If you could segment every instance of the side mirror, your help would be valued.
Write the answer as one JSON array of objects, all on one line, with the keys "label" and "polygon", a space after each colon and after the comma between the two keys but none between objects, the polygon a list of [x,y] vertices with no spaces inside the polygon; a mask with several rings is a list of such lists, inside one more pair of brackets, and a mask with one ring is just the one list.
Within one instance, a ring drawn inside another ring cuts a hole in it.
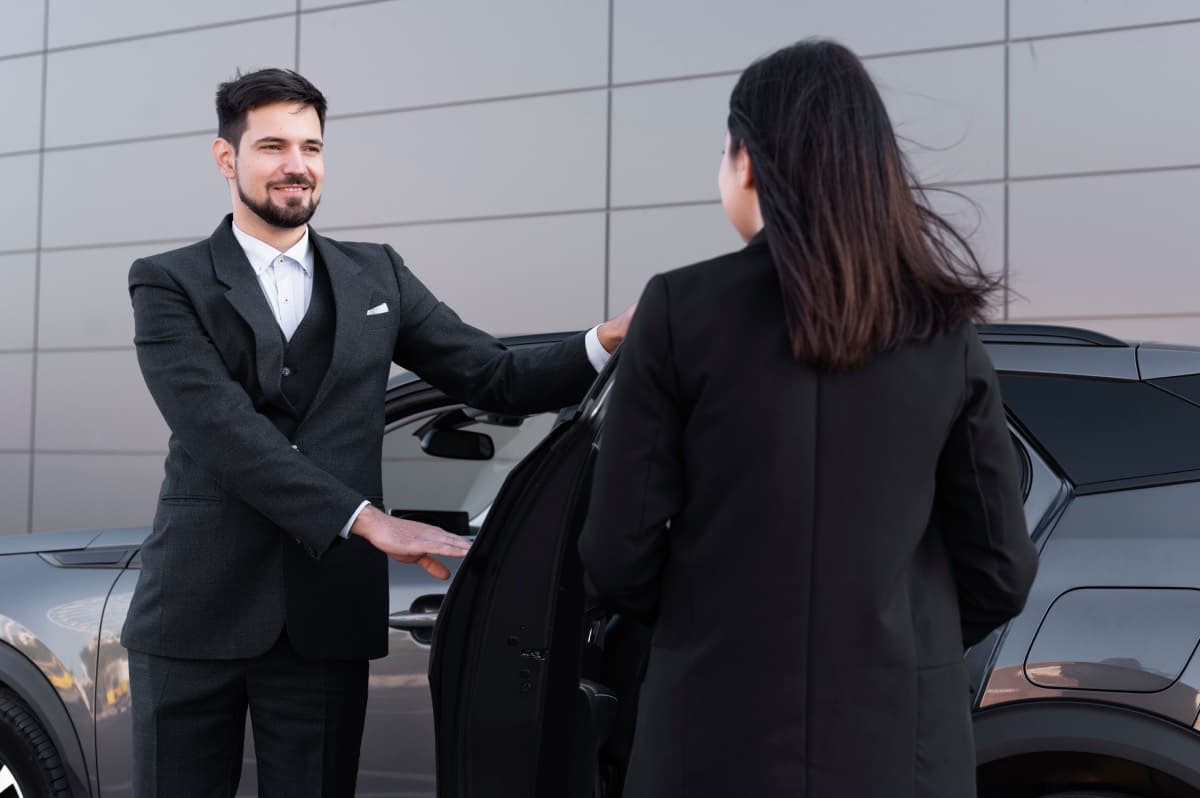
[{"label": "side mirror", "polygon": [[426,430],[420,439],[421,448],[427,454],[438,457],[463,460],[489,460],[494,457],[495,449],[493,439],[486,434],[456,429],[440,428],[434,427]]}]

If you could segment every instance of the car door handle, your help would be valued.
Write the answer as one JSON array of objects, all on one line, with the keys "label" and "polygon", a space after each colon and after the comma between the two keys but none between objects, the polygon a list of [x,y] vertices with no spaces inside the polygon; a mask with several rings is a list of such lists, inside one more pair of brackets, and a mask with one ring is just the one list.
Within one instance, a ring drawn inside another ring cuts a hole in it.
[{"label": "car door handle", "polygon": [[389,616],[389,628],[406,630],[431,629],[435,626],[439,613],[435,610],[426,612],[406,611],[398,612]]}]

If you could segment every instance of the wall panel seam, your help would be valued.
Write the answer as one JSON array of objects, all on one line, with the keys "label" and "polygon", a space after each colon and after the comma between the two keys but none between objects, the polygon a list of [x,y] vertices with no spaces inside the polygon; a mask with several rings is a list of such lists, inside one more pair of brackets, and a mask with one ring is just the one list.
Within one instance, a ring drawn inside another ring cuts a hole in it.
[{"label": "wall panel seam", "polygon": [[[45,154],[48,69],[49,54],[44,52],[42,56],[37,193],[36,200],[37,206],[35,236],[36,253],[34,257],[34,282],[32,304],[32,347],[35,351],[32,358],[30,390],[29,449],[27,515],[27,533],[32,534],[34,521],[35,471],[38,371],[39,359],[36,351],[39,343],[41,271],[42,260],[43,226],[45,183]],[[50,9],[49,0],[44,0],[43,12],[43,50],[48,50]]]},{"label": "wall panel seam", "polygon": [[615,0],[609,0],[608,11],[606,116],[605,192],[605,203],[603,283],[603,307],[602,318],[608,318],[610,313],[611,247],[612,183],[613,117],[614,33],[614,10]]},{"label": "wall panel seam", "polygon": [[234,27],[241,25],[288,18],[295,15],[296,11],[287,11],[242,18],[212,22],[162,30],[57,46],[52,48],[47,46],[41,52],[47,55],[108,46],[198,32]]},{"label": "wall panel seam", "polygon": [[[399,0],[358,0],[360,1],[319,8],[302,8],[299,12],[291,11],[247,17],[128,35],[1,55],[0,62],[43,54],[50,54],[119,44],[285,18],[290,16],[320,14],[350,8],[396,2]],[[1076,31],[1059,32],[1016,37],[1009,40],[1013,43],[1033,42],[1148,29],[1191,25],[1200,23],[1200,17],[1189,18]],[[981,40],[929,47],[864,53],[859,56],[865,60],[971,49],[1003,44],[1005,40]],[[648,83],[692,79],[697,77],[739,74],[741,69],[706,74],[649,79],[645,81],[624,81],[613,84],[618,87]]]},{"label": "wall panel seam", "polygon": [[1134,24],[1076,31],[1067,31],[1010,38],[1011,43],[1035,42],[1069,38],[1076,38],[1097,35],[1160,28],[1194,25],[1200,23],[1200,17],[1192,17],[1184,19]]},{"label": "wall panel seam", "polygon": [[306,8],[301,8],[301,13],[306,14],[319,14],[343,9],[354,8],[364,6],[378,5],[393,2],[397,0],[351,0],[348,2],[337,3],[325,6]]},{"label": "wall panel seam", "polygon": [[1003,152],[1002,247],[1003,319],[1007,321],[1010,315],[1011,296],[1010,273],[1010,148],[1010,129],[1011,93],[1010,66],[1011,0],[1005,0],[1004,10],[1005,40],[1003,59],[1003,123],[1002,140]]},{"label": "wall panel seam", "polygon": [[[718,197],[645,203],[633,203],[605,206],[476,215],[472,216],[396,220],[363,224],[315,225],[323,231],[382,229],[389,228],[524,219],[622,211],[718,204]],[[1191,164],[1016,176],[1006,178],[990,178],[955,181],[931,182],[926,187],[931,189],[999,185],[1007,183],[1034,183],[1098,177],[1119,177],[1129,175],[1200,171],[1200,163]],[[113,241],[100,241],[44,246],[37,250],[21,249],[0,251],[0,255],[60,252],[158,245],[184,245],[207,237],[210,231],[199,231],[191,236],[173,236],[169,238]]]},{"label": "wall panel seam", "polygon": [[295,23],[294,62],[293,68],[298,74],[300,71],[301,49],[301,36],[302,0],[296,0]]}]

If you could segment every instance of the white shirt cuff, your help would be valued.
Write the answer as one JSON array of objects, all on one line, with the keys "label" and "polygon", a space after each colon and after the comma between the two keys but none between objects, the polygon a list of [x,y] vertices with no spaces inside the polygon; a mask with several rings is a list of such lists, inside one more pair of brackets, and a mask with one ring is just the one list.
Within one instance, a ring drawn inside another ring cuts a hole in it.
[{"label": "white shirt cuff", "polygon": [[595,370],[599,373],[607,363],[611,356],[599,341],[598,332],[598,325],[590,330],[585,334],[585,345],[588,359]]},{"label": "white shirt cuff", "polygon": [[350,530],[356,520],[363,510],[367,507],[370,502],[365,500],[364,500],[350,517],[348,521],[339,533],[340,537],[344,539],[348,539],[350,532]]}]

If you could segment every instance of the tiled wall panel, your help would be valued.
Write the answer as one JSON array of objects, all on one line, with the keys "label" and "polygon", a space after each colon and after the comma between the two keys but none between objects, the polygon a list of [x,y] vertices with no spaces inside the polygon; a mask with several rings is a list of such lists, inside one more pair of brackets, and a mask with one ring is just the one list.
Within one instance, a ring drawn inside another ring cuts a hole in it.
[{"label": "tiled wall panel", "polygon": [[57,352],[39,354],[38,365],[36,445],[37,450],[81,451],[156,452],[167,453],[168,430],[142,381],[133,348],[119,351]]},{"label": "tiled wall panel", "polygon": [[603,212],[535,218],[338,231],[335,237],[390,243],[417,277],[468,323],[497,335],[585,329],[603,321],[604,243],[605,228]]},{"label": "tiled wall panel", "polygon": [[30,456],[26,454],[0,454],[0,536],[14,534],[25,534],[28,530]]},{"label": "tiled wall panel", "polygon": [[656,274],[739,249],[745,245],[732,226],[719,202],[709,204],[669,208],[621,211],[612,213],[609,286],[609,314],[616,314],[638,300],[649,278]]},{"label": "tiled wall panel", "polygon": [[1200,8],[1194,0],[1155,0],[1148,2],[1132,0],[1033,0],[1010,0],[1010,36],[1015,37],[1040,36],[1126,26],[1162,23],[1190,19],[1200,19]]},{"label": "tiled wall panel", "polygon": [[52,0],[50,4],[50,44],[52,48],[207,25],[214,25],[261,16],[295,12],[295,0],[207,0],[203,3],[185,2],[163,2],[159,0]]},{"label": "tiled wall panel", "polygon": [[1002,40],[1004,36],[1004,0],[976,0],[964,3],[953,0],[909,0],[899,3],[874,0],[843,0],[839,2],[797,2],[793,0],[746,0],[736,5],[717,2],[696,3],[692,0],[614,0],[614,80],[622,82],[743,69],[750,61],[779,47],[813,35],[834,38],[863,54],[892,52]]},{"label": "tiled wall panel", "polygon": [[0,185],[4,186],[4,191],[0,192],[0,252],[11,250],[34,249],[37,242],[37,208],[39,161],[39,155],[23,155],[19,156],[0,157]]},{"label": "tiled wall panel", "polygon": [[985,270],[994,275],[1002,275],[1004,267],[1004,185],[997,183],[990,184],[958,186],[947,190],[932,190],[926,193],[929,204],[937,212],[964,238]]},{"label": "tiled wall panel", "polygon": [[392,115],[331,121],[327,127],[326,192],[317,223],[330,227],[604,207],[605,190],[606,92],[590,92],[438,109]]},{"label": "tiled wall panel", "polygon": [[[751,59],[808,35],[838,38],[865,56],[920,179],[950,183],[972,202],[935,192],[929,198],[970,240],[987,270],[1012,272],[1010,317],[1076,324],[1123,337],[1200,343],[1200,270],[1191,235],[1200,180],[1200,106],[1191,102],[1200,13],[1190,1],[1069,0],[747,1],[738,6],[682,0],[613,0],[609,0],[423,3],[406,0],[222,0],[190,5],[142,0],[53,0],[50,9],[44,172],[40,155],[2,156],[37,148],[42,137],[43,0],[15,0],[0,30],[0,180],[6,188],[0,211],[0,532],[148,523],[168,434],[136,367],[126,277],[131,260],[207,236],[229,208],[228,190],[211,159],[213,127],[212,92],[238,68],[299,65],[330,98],[326,194],[314,225],[335,238],[390,242],[429,286],[471,323],[499,334],[588,327],[636,300],[650,275],[743,246],[715,200],[729,89]],[[31,415],[36,415],[33,518],[29,513]],[[1152,173],[1040,179],[1044,176],[1148,169]],[[1012,38],[1005,75],[1005,7]]]},{"label": "tiled wall panel", "polygon": [[[702,205],[613,212],[612,216],[610,266],[610,314],[619,311],[638,298],[647,280],[655,274],[738,249],[743,245],[719,203]],[[951,192],[929,192],[929,203],[967,239],[984,268],[993,274],[1003,272],[1003,186],[998,183],[957,187]]]},{"label": "tiled wall panel", "polygon": [[292,67],[294,57],[295,18],[282,18],[50,53],[47,74],[46,146],[70,145],[202,130],[216,131],[214,97],[217,83],[233,78],[238,67],[245,71],[265,67]]},{"label": "tiled wall panel", "polygon": [[1004,176],[1004,47],[997,46],[869,60],[867,67],[880,90],[901,143],[920,179],[925,182],[995,180]]},{"label": "tiled wall panel", "polygon": [[455,3],[396,2],[362,5],[303,15],[301,26],[301,70],[329,97],[331,113],[340,114],[599,85],[607,82],[608,30],[608,3],[597,0],[564,3],[559,0],[512,0],[500,4],[489,0],[469,0]]},{"label": "tiled wall panel", "polygon": [[1011,188],[1010,266],[1012,287],[1026,298],[1015,301],[1010,310],[1013,317],[1055,318],[1073,316],[1200,312],[1200,253],[1192,236],[1181,233],[1194,228],[1200,185],[1200,171],[1188,171],[1077,178],[1014,184]]},{"label": "tiled wall panel", "polygon": [[45,252],[42,256],[39,313],[39,347],[46,348],[132,346],[133,322],[127,278],[129,267],[135,259],[179,246],[185,242]]},{"label": "tiled wall panel", "polygon": [[28,450],[30,445],[31,404],[33,371],[33,354],[8,353],[0,355],[0,450]]},{"label": "tiled wall panel", "polygon": [[32,349],[34,336],[34,307],[36,254],[0,255],[0,285],[4,286],[0,294],[0,349]]},{"label": "tiled wall panel", "polygon": [[0,56],[19,53],[26,53],[42,49],[44,41],[45,0],[11,0],[4,4],[4,24],[0,26]]},{"label": "tiled wall panel", "polygon": [[717,176],[725,137],[729,94],[735,82],[735,77],[717,77],[619,88],[614,90],[612,104],[612,202],[614,206],[718,199]]},{"label": "tiled wall panel", "polygon": [[163,455],[59,454],[38,453],[34,462],[33,527],[39,531],[149,526],[153,519],[156,500],[163,473]]},{"label": "tiled wall panel", "polygon": [[1014,176],[1200,164],[1200,103],[1188,101],[1196,93],[1197,55],[1200,48],[1200,23],[1041,41],[1011,47],[1011,169]]},{"label": "tiled wall panel", "polygon": [[[993,47],[871,60],[867,65],[878,85],[915,169],[924,181],[969,181],[1003,178],[1003,48]],[[612,200],[615,206],[718,199],[716,177],[735,77],[716,77],[617,88],[613,95]]]},{"label": "tiled wall panel", "polygon": [[55,247],[163,240],[192,240],[207,236],[230,208],[229,189],[214,163],[210,148],[211,134],[181,138],[48,152],[45,159],[43,230],[43,246]]},{"label": "tiled wall panel", "polygon": [[29,57],[0,60],[0,108],[4,109],[0,117],[0,153],[38,149],[41,121],[42,77],[43,55]]}]

